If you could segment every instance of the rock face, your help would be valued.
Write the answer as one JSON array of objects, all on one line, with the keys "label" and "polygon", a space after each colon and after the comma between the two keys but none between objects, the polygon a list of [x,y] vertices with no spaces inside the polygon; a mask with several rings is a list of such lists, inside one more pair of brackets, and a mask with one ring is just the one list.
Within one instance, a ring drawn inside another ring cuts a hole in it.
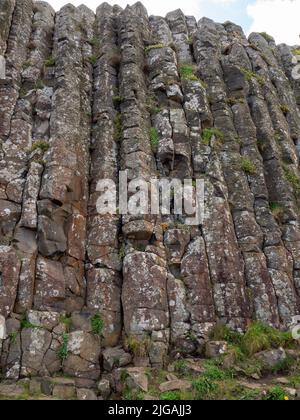
[{"label": "rock face", "polygon": [[[93,399],[90,383],[100,381],[102,373],[131,364],[136,369],[162,367],[172,352],[188,355],[200,353],[211,328],[220,321],[241,332],[252,319],[287,330],[300,309],[300,185],[299,162],[300,140],[300,82],[293,77],[295,47],[277,46],[271,38],[255,33],[246,38],[240,27],[228,22],[222,25],[205,18],[197,21],[178,10],[170,13],[165,18],[150,16],[140,2],[125,9],[102,4],[95,14],[84,6],[76,7],[68,4],[57,13],[45,2],[26,0],[2,0],[0,4],[0,59],[5,61],[5,79],[0,79],[0,364],[5,378],[50,377],[63,372],[79,381],[80,399]],[[188,227],[185,218],[173,215],[100,215],[96,207],[101,194],[98,187],[99,180],[110,179],[119,184],[119,170],[126,171],[129,180],[141,177],[148,182],[151,177],[205,180],[205,217],[201,225]],[[109,394],[109,382],[105,376],[101,384],[104,398]],[[56,384],[55,394],[61,394],[61,384]],[[138,386],[147,389],[143,376]],[[67,391],[73,396],[75,391],[72,385]],[[211,348],[210,352],[220,353],[220,349]]]}]

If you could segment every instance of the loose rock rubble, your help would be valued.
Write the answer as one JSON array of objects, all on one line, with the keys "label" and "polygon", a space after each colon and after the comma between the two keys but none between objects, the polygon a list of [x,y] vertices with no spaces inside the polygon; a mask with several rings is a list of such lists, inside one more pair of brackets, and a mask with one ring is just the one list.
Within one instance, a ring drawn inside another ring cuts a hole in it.
[{"label": "loose rock rubble", "polygon": [[[279,329],[289,330],[300,311],[300,185],[299,166],[300,134],[300,82],[292,78],[294,46],[276,45],[272,38],[256,33],[246,38],[240,27],[230,22],[219,25],[206,17],[198,21],[176,9],[165,17],[149,16],[141,2],[123,9],[103,3],[95,14],[85,6],[66,5],[57,13],[45,2],[26,0],[2,0],[0,6],[0,60],[5,62],[5,79],[0,79],[0,363],[3,379],[0,395],[24,395],[24,384],[29,383],[29,395],[42,394],[52,398],[90,400],[109,397],[118,390],[121,371],[127,369],[126,385],[148,393],[146,369],[164,369],[172,357],[218,357],[228,352],[227,342],[207,342],[211,329],[220,321],[236,331],[243,332],[252,319]],[[152,177],[204,179],[206,188],[206,211],[204,223],[199,226],[187,227],[184,219],[174,215],[100,216],[97,211],[98,181],[106,177],[118,183],[120,169],[127,172],[129,181],[139,176],[148,181]],[[165,392],[191,388],[183,379],[174,379],[163,385]],[[268,366],[281,360],[283,354],[271,353],[258,355]],[[68,383],[58,380],[60,375],[71,377]],[[151,141],[151,129],[157,139],[157,145]],[[189,369],[197,369],[192,358]]]}]

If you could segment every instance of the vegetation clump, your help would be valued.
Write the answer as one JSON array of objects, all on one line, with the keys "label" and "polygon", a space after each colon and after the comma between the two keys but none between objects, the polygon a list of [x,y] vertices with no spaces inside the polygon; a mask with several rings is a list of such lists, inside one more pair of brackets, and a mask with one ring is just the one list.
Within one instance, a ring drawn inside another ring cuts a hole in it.
[{"label": "vegetation clump", "polygon": [[46,152],[49,150],[50,146],[48,142],[44,141],[38,141],[34,143],[31,149],[31,152],[33,152],[37,150],[40,150],[45,153]]},{"label": "vegetation clump", "polygon": [[257,170],[255,163],[248,158],[246,157],[242,157],[241,160],[241,168],[245,173],[249,175],[253,175],[256,174]]},{"label": "vegetation clump", "polygon": [[98,314],[95,314],[91,320],[91,324],[92,332],[94,335],[101,336],[103,331],[104,326],[104,322],[100,315]]},{"label": "vegetation clump", "polygon": [[224,133],[223,135],[222,131],[217,128],[207,128],[202,131],[202,142],[206,145],[210,145],[210,142],[213,137],[215,137],[218,141],[223,142],[224,138]]},{"label": "vegetation clump", "polygon": [[152,50],[157,49],[161,49],[165,47],[165,45],[160,43],[161,44],[156,44],[150,45],[145,48],[145,53],[147,53]]},{"label": "vegetation clump", "polygon": [[119,142],[122,140],[123,136],[122,118],[121,114],[119,113],[115,116],[114,121],[114,133],[115,141]]},{"label": "vegetation clump", "polygon": [[269,35],[269,34],[265,32],[261,32],[260,34],[267,42],[271,42],[274,41],[273,37]]},{"label": "vegetation clump", "polygon": [[149,132],[150,140],[151,147],[153,152],[156,152],[158,147],[159,142],[159,138],[157,129],[153,127],[151,127]]},{"label": "vegetation clump", "polygon": [[283,163],[283,165],[282,165],[286,180],[290,183],[296,193],[298,193],[300,190],[300,184],[298,176],[295,173],[289,166],[288,164]]},{"label": "vegetation clump", "polygon": [[45,67],[54,67],[56,63],[56,59],[54,57],[50,57],[46,59],[44,63],[45,65]]},{"label": "vegetation clump", "polygon": [[59,359],[63,362],[64,361],[67,359],[69,353],[68,348],[69,339],[69,335],[65,333],[62,337],[62,342],[60,348],[59,346],[58,355]]},{"label": "vegetation clump", "polygon": [[196,74],[197,69],[196,68],[194,65],[186,64],[180,66],[180,71],[181,79],[185,80],[194,81],[198,81],[200,80]]}]

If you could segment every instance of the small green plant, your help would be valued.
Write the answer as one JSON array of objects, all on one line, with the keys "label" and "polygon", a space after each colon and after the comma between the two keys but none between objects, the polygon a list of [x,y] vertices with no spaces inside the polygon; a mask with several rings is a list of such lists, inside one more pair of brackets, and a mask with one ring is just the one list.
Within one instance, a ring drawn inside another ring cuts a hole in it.
[{"label": "small green plant", "polygon": [[260,395],[260,391],[258,390],[244,389],[240,392],[238,400],[243,400],[247,401],[251,400],[257,400]]},{"label": "small green plant", "polygon": [[185,64],[180,66],[180,74],[182,79],[185,80],[193,81],[197,81],[201,80],[197,77],[196,73],[197,69],[194,65],[187,64]]},{"label": "small green plant", "polygon": [[199,377],[198,379],[194,380],[192,384],[193,388],[196,392],[196,398],[200,400],[208,399],[214,395],[218,390],[219,388],[218,384],[205,377]]},{"label": "small green plant", "polygon": [[175,362],[174,365],[175,372],[176,372],[183,376],[187,374],[188,370],[187,362],[184,360],[179,360]]},{"label": "small green plant", "polygon": [[273,216],[278,222],[281,222],[283,218],[284,213],[284,209],[283,208],[279,203],[273,202],[271,203],[270,204],[270,209]]},{"label": "small green plant", "polygon": [[17,338],[19,334],[17,331],[14,331],[10,333],[9,336],[10,340],[10,344],[13,345],[16,343],[17,339]]},{"label": "small green plant", "polygon": [[148,111],[152,114],[158,114],[160,111],[161,113],[161,109],[158,105],[156,98],[152,95],[151,95],[147,97],[146,102],[146,106]]},{"label": "small green plant", "polygon": [[40,329],[41,327],[35,325],[30,322],[26,319],[23,319],[21,322],[21,329]]},{"label": "small green plant", "polygon": [[245,68],[242,68],[240,69],[242,73],[247,81],[251,81],[254,78],[256,78],[256,74],[252,71]]},{"label": "small green plant", "polygon": [[54,67],[56,63],[56,59],[54,57],[50,57],[46,59],[44,63],[45,67]]},{"label": "small green plant", "polygon": [[60,348],[59,346],[58,355],[59,359],[63,362],[64,361],[67,359],[69,352],[68,350],[69,336],[68,334],[64,333],[62,337],[62,342]]},{"label": "small green plant", "polygon": [[244,157],[242,157],[241,160],[241,168],[245,173],[249,175],[253,175],[256,174],[257,170],[255,163],[248,158]]},{"label": "small green plant", "polygon": [[40,150],[45,153],[46,152],[49,150],[50,146],[48,142],[44,141],[38,141],[34,143],[31,149],[31,152],[33,152],[37,150]]},{"label": "small green plant", "polygon": [[126,255],[126,247],[125,243],[123,243],[120,248],[119,251],[119,252],[118,256],[120,261],[123,261]]},{"label": "small green plant", "polygon": [[181,399],[180,396],[181,398],[180,392],[176,391],[169,391],[162,393],[160,396],[160,400],[167,401],[177,401]]},{"label": "small green plant", "polygon": [[147,53],[152,50],[157,49],[161,49],[165,47],[165,45],[163,44],[152,44],[154,45],[150,45],[145,48],[145,53]]},{"label": "small green plant", "polygon": [[232,98],[228,98],[226,101],[227,104],[231,106],[233,106],[237,104],[243,104],[244,102],[245,101],[241,98],[237,99],[239,98],[234,98],[230,97]]},{"label": "small green plant", "polygon": [[114,97],[112,98],[114,103],[115,104],[117,105],[123,102],[124,100],[124,98],[118,95],[114,95],[116,96],[112,96]]},{"label": "small green plant", "polygon": [[300,190],[300,183],[298,177],[294,172],[295,171],[291,170],[288,164],[283,163],[282,165],[286,180],[291,184],[295,192],[298,193]]},{"label": "small green plant", "polygon": [[188,40],[188,44],[191,46],[193,46],[193,37],[189,37]]},{"label": "small green plant", "polygon": [[91,319],[91,323],[92,333],[95,335],[101,336],[104,326],[104,322],[100,315],[98,314],[97,314]]},{"label": "small green plant", "polygon": [[89,61],[93,66],[96,65],[96,64],[98,60],[98,56],[94,54],[93,54],[89,56],[88,59]]},{"label": "small green plant", "polygon": [[93,38],[89,40],[90,45],[96,48],[99,48],[100,44],[100,40],[95,36]]},{"label": "small green plant", "polygon": [[158,133],[156,128],[152,127],[151,127],[149,132],[150,140],[151,147],[153,152],[156,152],[159,142],[159,138]]},{"label": "small green plant", "polygon": [[145,357],[147,356],[149,352],[150,342],[149,338],[138,338],[134,336],[130,336],[126,338],[125,345],[128,349],[131,352],[137,357]]},{"label": "small green plant", "polygon": [[72,319],[69,317],[65,316],[61,316],[60,319],[60,323],[65,325],[67,330],[68,331],[69,331],[72,325]]},{"label": "small green plant", "polygon": [[35,85],[35,89],[37,90],[41,90],[44,89],[45,85],[43,81],[44,80],[38,80]]},{"label": "small green plant", "polygon": [[287,399],[288,399],[288,397],[282,387],[278,386],[276,386],[267,391],[267,395],[265,396],[264,400],[271,401],[283,401]]},{"label": "small green plant", "polygon": [[245,68],[240,68],[241,73],[244,75],[245,79],[249,82],[255,79],[259,82],[260,85],[264,86],[265,84],[265,82],[263,78],[254,72]]},{"label": "small green plant", "polygon": [[284,115],[286,115],[290,112],[289,108],[286,104],[282,104],[281,103],[280,108]]},{"label": "small green plant", "polygon": [[223,142],[224,138],[224,135],[221,130],[220,130],[216,128],[207,128],[202,131],[202,142],[206,145],[210,145],[210,142],[213,137],[215,137],[219,142]]},{"label": "small green plant", "polygon": [[294,49],[292,52],[293,55],[295,56],[300,55],[300,49]]},{"label": "small green plant", "polygon": [[30,61],[27,61],[23,63],[23,69],[27,69],[28,68],[32,65]]},{"label": "small green plant", "polygon": [[271,42],[274,41],[273,37],[269,35],[269,34],[265,32],[261,32],[260,34],[267,42]]},{"label": "small green plant", "polygon": [[119,113],[115,116],[114,121],[114,133],[115,141],[119,142],[122,140],[123,136],[122,118],[121,114]]}]

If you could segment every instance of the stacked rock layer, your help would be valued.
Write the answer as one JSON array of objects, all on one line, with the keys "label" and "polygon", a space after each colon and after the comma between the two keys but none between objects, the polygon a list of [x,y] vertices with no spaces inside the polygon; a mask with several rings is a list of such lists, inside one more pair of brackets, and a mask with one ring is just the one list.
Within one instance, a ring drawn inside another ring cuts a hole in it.
[{"label": "stacked rock layer", "polygon": [[[218,24],[204,17],[199,23],[179,10],[169,13],[166,18],[149,16],[140,3],[125,9],[102,4],[95,14],[86,7],[67,5],[56,14],[47,3],[28,0],[2,0],[0,4],[0,62],[5,64],[5,78],[0,81],[0,313],[5,322],[0,339],[1,368],[6,378],[55,375],[60,372],[88,381],[99,379],[103,366],[102,354],[118,354],[118,359],[130,363],[130,357],[123,349],[133,351],[135,365],[161,367],[172,353],[196,355],[210,330],[218,321],[242,331],[252,319],[278,328],[288,329],[299,312],[300,280],[299,146],[300,138],[300,81],[294,77],[296,47],[278,46],[265,34],[251,34],[247,40],[240,27],[232,23]],[[129,179],[159,177],[205,180],[205,221],[199,226],[187,227],[182,218],[175,216],[146,216],[98,215],[98,180],[109,178],[118,183],[120,170],[127,171]]]}]

